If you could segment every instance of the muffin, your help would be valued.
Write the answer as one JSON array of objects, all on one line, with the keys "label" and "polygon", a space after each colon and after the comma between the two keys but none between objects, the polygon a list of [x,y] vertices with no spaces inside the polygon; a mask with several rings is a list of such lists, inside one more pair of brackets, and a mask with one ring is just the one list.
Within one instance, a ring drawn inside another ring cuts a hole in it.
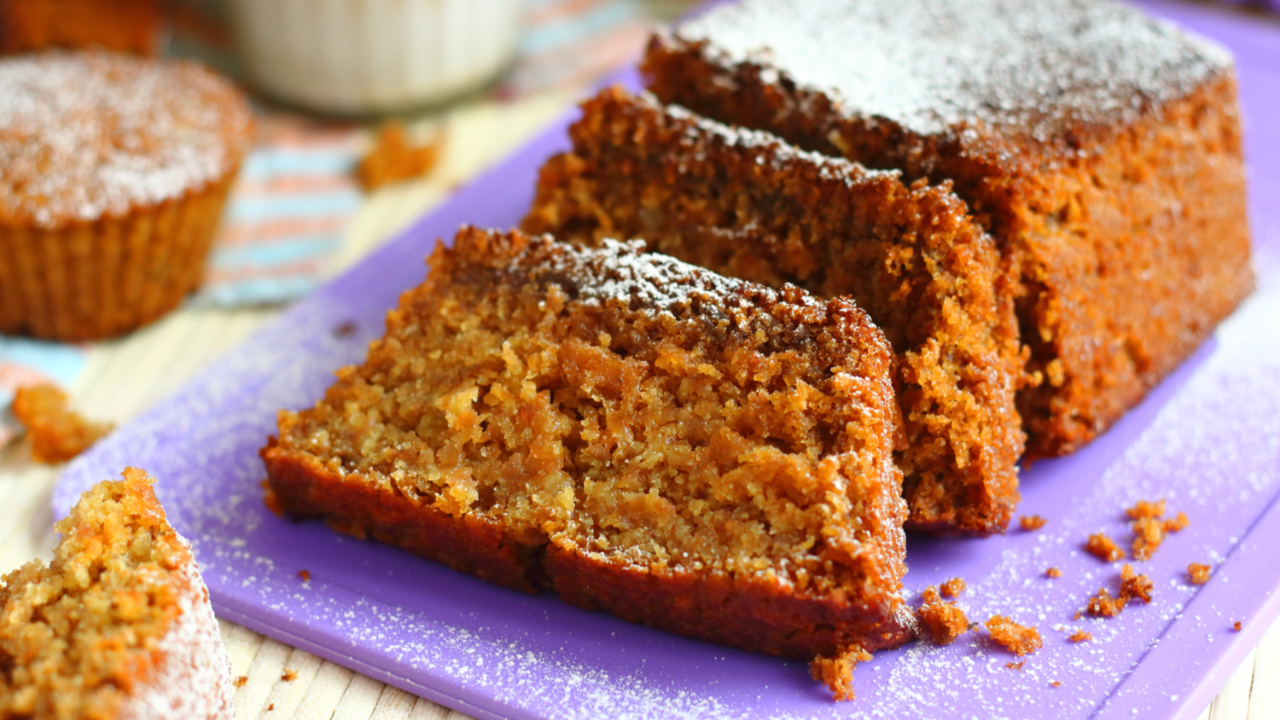
[{"label": "muffin", "polygon": [[67,341],[102,339],[119,335],[159,318],[199,285],[227,194],[251,142],[252,117],[246,99],[232,84],[195,63],[94,52],[53,51],[0,60],[0,331]]}]

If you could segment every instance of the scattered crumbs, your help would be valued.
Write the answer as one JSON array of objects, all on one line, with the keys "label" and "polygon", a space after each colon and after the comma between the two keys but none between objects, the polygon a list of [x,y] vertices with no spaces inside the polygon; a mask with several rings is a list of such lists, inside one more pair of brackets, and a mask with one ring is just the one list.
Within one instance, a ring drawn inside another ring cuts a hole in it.
[{"label": "scattered crumbs", "polygon": [[1124,554],[1118,545],[1102,532],[1098,532],[1089,536],[1085,549],[1091,554],[1107,562],[1113,562],[1124,558]]},{"label": "scattered crumbs", "polygon": [[1153,583],[1146,574],[1137,574],[1127,562],[1122,568],[1121,576],[1122,580],[1120,591],[1120,599],[1127,603],[1129,600],[1138,599],[1145,603],[1151,603],[1151,593],[1153,589]]},{"label": "scattered crumbs", "polygon": [[1073,619],[1076,620],[1080,620],[1082,616],[1082,612],[1078,611],[1074,614]]},{"label": "scattered crumbs", "polygon": [[810,664],[810,674],[814,680],[824,683],[833,694],[834,699],[838,701],[851,700],[855,697],[852,683],[853,671],[857,663],[870,661],[873,657],[859,646],[842,651],[833,657],[818,656]]},{"label": "scattered crumbs", "polygon": [[1038,630],[1034,627],[1020,625],[1007,617],[999,615],[994,615],[987,621],[985,625],[993,640],[1018,656],[1024,655],[1035,651],[1042,647],[1043,642]]},{"label": "scattered crumbs", "polygon": [[1050,567],[1045,570],[1046,577],[1051,578],[1058,578],[1062,577],[1062,572],[1059,568],[1055,567]]},{"label": "scattered crumbs", "polygon": [[1050,682],[1051,687],[1056,688],[1061,687],[1062,683],[1063,682],[1059,681],[1056,680],[1051,683]]},{"label": "scattered crumbs", "polygon": [[297,572],[297,576],[304,582],[309,582],[311,579],[311,574],[309,570],[303,569]]},{"label": "scattered crumbs", "polygon": [[245,686],[248,681],[248,677],[244,675],[240,675],[234,679],[233,683],[236,688],[241,688]]},{"label": "scattered crumbs", "polygon": [[1233,625],[1234,631],[1239,632],[1242,630],[1242,621],[1235,621]]},{"label": "scattered crumbs", "polygon": [[1018,662],[1009,662],[1004,666],[1008,669],[1017,670],[1022,670],[1026,661],[1020,661]]},{"label": "scattered crumbs", "polygon": [[963,610],[952,603],[942,600],[935,588],[931,586],[922,593],[924,603],[917,612],[917,616],[935,645],[944,646],[953,642],[971,627],[970,623]]},{"label": "scattered crumbs", "polygon": [[14,395],[11,407],[12,414],[26,429],[31,438],[31,450],[33,458],[39,463],[54,464],[71,460],[86,450],[113,428],[111,424],[90,421],[71,409],[68,396],[56,385],[47,382],[19,387]]},{"label": "scattered crumbs", "polygon": [[356,167],[356,178],[367,193],[389,184],[410,180],[426,175],[436,166],[444,144],[444,133],[437,133],[433,139],[423,145],[414,145],[407,142],[404,125],[394,119],[383,124],[380,128],[373,146]]},{"label": "scattered crumbs", "polygon": [[1091,633],[1078,628],[1073,634],[1068,637],[1071,642],[1078,643],[1092,640]]},{"label": "scattered crumbs", "polygon": [[266,711],[274,711],[274,703],[270,703],[266,709]]},{"label": "scattered crumbs", "polygon": [[287,682],[293,682],[298,678],[298,674],[296,670],[290,669],[286,669],[282,675],[282,681]]},{"label": "scattered crumbs", "polygon": [[1179,532],[1189,526],[1189,520],[1185,513],[1181,511],[1172,519],[1164,521],[1165,530],[1169,532]]},{"label": "scattered crumbs", "polygon": [[1154,519],[1159,518],[1165,514],[1166,510],[1166,501],[1162,499],[1157,502],[1152,502],[1143,500],[1139,500],[1134,506],[1126,509],[1125,511],[1129,518],[1134,520],[1143,519]]},{"label": "scattered crumbs", "polygon": [[956,577],[947,581],[940,586],[940,593],[942,597],[949,599],[955,599],[966,589],[967,585],[963,578]]},{"label": "scattered crumbs", "polygon": [[1134,521],[1133,530],[1135,535],[1132,546],[1133,557],[1137,560],[1143,561],[1150,560],[1165,538],[1166,523],[1157,519],[1144,517]]},{"label": "scattered crumbs", "polygon": [[1019,519],[1019,525],[1023,531],[1032,531],[1039,530],[1047,524],[1047,519],[1038,515],[1032,515],[1028,516],[1021,516]]},{"label": "scattered crumbs", "polygon": [[1206,564],[1192,563],[1188,565],[1187,570],[1190,582],[1196,585],[1202,585],[1208,582],[1210,575],[1210,566]]},{"label": "scattered crumbs", "polygon": [[[1114,617],[1118,615],[1126,603],[1125,599],[1112,597],[1106,588],[1100,588],[1096,595],[1090,598],[1086,610],[1087,614],[1094,617]],[[1076,613],[1076,619],[1080,619],[1080,614]]]},{"label": "scattered crumbs", "polygon": [[348,320],[341,323],[333,329],[333,334],[335,337],[342,338],[348,337],[354,334],[358,328],[355,322]]}]

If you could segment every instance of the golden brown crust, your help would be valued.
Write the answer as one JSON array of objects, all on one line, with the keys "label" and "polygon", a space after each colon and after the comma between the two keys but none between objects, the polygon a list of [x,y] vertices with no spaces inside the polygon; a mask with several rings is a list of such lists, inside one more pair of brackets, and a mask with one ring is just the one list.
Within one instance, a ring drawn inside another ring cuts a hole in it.
[{"label": "golden brown crust", "polygon": [[551,587],[571,604],[607,610],[627,619],[757,651],[810,657],[852,645],[872,649],[900,644],[912,636],[913,624],[898,593],[905,568],[904,505],[891,451],[899,425],[889,375],[893,356],[882,334],[847,299],[820,303],[794,287],[781,292],[726,279],[618,242],[589,251],[545,238],[463,229],[451,249],[437,248],[426,283],[405,294],[362,367],[346,368],[314,409],[280,413],[280,435],[261,451],[269,474],[267,505],[284,514],[323,517],[335,528],[361,537],[368,535],[503,585],[529,591]]},{"label": "golden brown crust", "polygon": [[998,256],[990,239],[967,216],[964,204],[942,187],[904,186],[896,174],[870,172],[854,164],[801,152],[767,135],[732,129],[612,88],[583,104],[584,117],[571,128],[574,151],[552,158],[542,170],[536,201],[523,227],[588,243],[615,236],[644,239],[653,249],[721,273],[777,287],[790,281],[824,297],[852,296],[883,329],[898,353],[899,399],[907,430],[906,446],[898,453],[913,529],[981,534],[1004,531],[1018,498],[1016,462],[1024,443],[1013,397],[1022,366],[1012,305],[1000,299]]},{"label": "golden brown crust", "polygon": [[[359,538],[370,537],[505,587],[533,593],[546,588],[535,555],[540,546],[520,542],[507,534],[501,523],[470,517],[456,518],[427,504],[414,501],[402,493],[386,491],[368,483],[330,471],[313,457],[290,453],[279,448],[275,437],[260,451],[270,479],[271,507],[296,518],[321,517],[336,531]],[[289,414],[282,412],[280,433],[290,433],[297,420]]]},{"label": "golden brown crust", "polygon": [[802,147],[877,167],[901,169],[908,180],[950,181],[997,241],[1002,255],[1006,299],[1016,304],[1022,339],[1029,347],[1033,382],[1019,392],[1018,407],[1029,434],[1028,455],[1041,456],[1070,453],[1106,429],[1194,350],[1253,287],[1235,74],[1228,67],[1214,70],[1193,91],[1161,103],[1144,101],[1139,118],[1117,124],[1092,125],[1040,142],[1027,136],[967,128],[917,135],[884,118],[849,115],[822,90],[799,85],[765,62],[721,63],[709,46],[660,35],[651,42],[644,66],[656,95],[727,123],[769,130]]}]

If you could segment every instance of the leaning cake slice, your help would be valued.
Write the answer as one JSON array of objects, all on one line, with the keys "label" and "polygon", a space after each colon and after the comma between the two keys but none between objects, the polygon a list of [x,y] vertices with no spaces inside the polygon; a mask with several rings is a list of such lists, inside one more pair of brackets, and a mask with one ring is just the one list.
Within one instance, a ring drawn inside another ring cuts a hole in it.
[{"label": "leaning cake slice", "polygon": [[69,516],[55,525],[63,537],[49,566],[36,560],[3,577],[0,592],[0,718],[93,718],[97,720],[232,720],[232,691],[228,658],[189,544],[171,528],[143,470],[125,469],[123,481],[104,481],[83,495]]},{"label": "leaning cake slice", "polygon": [[583,104],[583,118],[571,128],[573,150],[550,160],[543,169],[534,206],[524,227],[591,244],[605,237],[643,238],[651,248],[717,272],[778,287],[789,281],[823,297],[850,296],[871,315],[898,353],[897,381],[908,443],[898,454],[910,516],[908,528],[983,535],[1005,530],[1018,499],[1016,463],[1025,442],[1014,400],[1023,369],[1012,302],[1003,299],[1000,258],[991,239],[970,219],[966,206],[945,187],[905,186],[897,173],[870,171],[852,162],[803,152],[766,133],[735,129],[614,88]]},{"label": "leaning cake slice", "polygon": [[905,554],[901,477],[891,454],[901,430],[890,374],[894,356],[883,335],[850,300],[821,301],[792,286],[779,291],[720,276],[644,250],[642,244],[607,241],[593,249],[526,235],[463,228],[451,248],[437,247],[425,283],[403,295],[363,365],[345,368],[315,407],[279,415],[279,433],[262,452],[269,479],[268,505],[292,516],[322,516],[335,530],[372,537],[511,588],[555,591],[567,602],[686,635],[769,654],[852,657],[905,642],[913,633],[913,622],[900,596]]}]

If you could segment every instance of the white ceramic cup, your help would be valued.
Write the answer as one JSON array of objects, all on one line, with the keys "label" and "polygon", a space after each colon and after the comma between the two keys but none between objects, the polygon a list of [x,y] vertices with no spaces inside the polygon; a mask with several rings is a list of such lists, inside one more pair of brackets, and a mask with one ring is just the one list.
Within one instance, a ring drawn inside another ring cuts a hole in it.
[{"label": "white ceramic cup", "polygon": [[261,90],[288,103],[328,113],[375,114],[426,105],[477,89],[491,81],[515,58],[524,9],[523,0],[231,0],[232,22],[241,57],[251,81]]}]

